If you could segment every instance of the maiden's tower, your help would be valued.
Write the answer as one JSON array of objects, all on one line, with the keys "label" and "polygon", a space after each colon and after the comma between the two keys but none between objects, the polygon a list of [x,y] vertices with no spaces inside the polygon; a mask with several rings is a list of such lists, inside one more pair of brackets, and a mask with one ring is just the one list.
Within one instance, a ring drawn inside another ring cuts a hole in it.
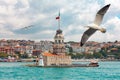
[{"label": "maiden's tower", "polygon": [[62,31],[60,28],[60,15],[57,17],[56,18],[58,21],[58,25],[59,27],[57,31],[56,29],[56,33],[54,37],[53,50],[53,52],[52,53],[48,52],[44,52],[41,56],[43,57],[39,59],[41,60],[38,62],[42,63],[41,62],[43,63],[38,65],[45,66],[67,66],[71,65],[72,61],[71,60],[71,56],[70,56],[65,53],[65,49],[64,38]]}]

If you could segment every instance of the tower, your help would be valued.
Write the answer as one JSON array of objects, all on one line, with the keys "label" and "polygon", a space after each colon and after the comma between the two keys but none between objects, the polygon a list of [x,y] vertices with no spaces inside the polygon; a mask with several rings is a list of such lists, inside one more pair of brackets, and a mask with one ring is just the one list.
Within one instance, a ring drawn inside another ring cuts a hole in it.
[{"label": "tower", "polygon": [[65,48],[64,41],[64,37],[62,33],[62,30],[60,29],[59,28],[56,32],[54,39],[53,49],[53,53],[56,54],[57,54],[60,55],[58,54],[64,55],[65,53]]},{"label": "tower", "polygon": [[64,37],[62,33],[62,30],[60,28],[60,12],[59,10],[59,14],[56,18],[58,21],[58,30],[56,30],[56,33],[54,38],[53,51],[54,54],[63,55],[65,55],[65,48],[64,41]]},{"label": "tower", "polygon": [[[54,37],[53,52],[54,53],[48,53],[48,52],[43,54],[43,58],[44,64],[41,65],[44,66],[62,66],[71,65],[72,61],[71,60],[71,56],[70,56],[66,54],[65,56],[65,48],[64,41],[64,37],[62,33],[62,30],[60,28],[60,13],[59,11],[59,16],[56,17],[56,18],[58,21],[58,27],[59,27],[57,31],[56,29],[56,33]],[[42,64],[42,61],[41,62]]]}]

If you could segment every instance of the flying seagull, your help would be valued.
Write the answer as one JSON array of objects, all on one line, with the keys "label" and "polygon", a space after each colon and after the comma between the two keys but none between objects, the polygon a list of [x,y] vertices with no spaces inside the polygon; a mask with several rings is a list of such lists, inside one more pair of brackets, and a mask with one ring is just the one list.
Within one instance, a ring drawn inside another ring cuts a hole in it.
[{"label": "flying seagull", "polygon": [[107,5],[100,9],[97,13],[93,24],[89,26],[85,26],[89,28],[89,29],[85,31],[81,39],[80,46],[82,47],[91,35],[93,34],[98,30],[102,32],[103,33],[107,32],[105,31],[107,30],[101,27],[100,26],[100,25],[104,16],[104,15],[110,6],[110,4]]},{"label": "flying seagull", "polygon": [[29,25],[31,26],[27,26],[21,29],[27,29],[33,26],[34,25]]}]

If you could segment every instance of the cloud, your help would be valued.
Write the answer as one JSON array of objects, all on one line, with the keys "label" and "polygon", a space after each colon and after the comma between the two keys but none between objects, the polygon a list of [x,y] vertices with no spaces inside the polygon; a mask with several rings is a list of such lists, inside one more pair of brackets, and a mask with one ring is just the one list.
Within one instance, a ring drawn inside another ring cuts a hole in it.
[{"label": "cloud", "polygon": [[[101,41],[113,41],[116,39],[120,40],[120,38],[115,36],[117,35],[116,34],[120,32],[119,30],[119,26],[120,18],[119,20],[120,15],[119,14],[120,10],[120,6],[119,5],[120,1],[119,0],[113,1],[115,0],[102,0],[104,1],[98,0],[54,0],[9,0],[4,0],[0,1],[0,25],[1,33],[0,38],[22,39],[41,40],[53,40],[53,38],[57,29],[58,29],[58,23],[56,19],[55,21],[55,17],[58,16],[59,8],[61,12],[61,28],[63,31],[64,36],[65,34],[65,41],[71,41],[69,40],[76,41],[80,41],[83,32],[87,29],[83,27],[93,22],[96,14],[99,9],[105,5],[110,3],[111,5],[108,11],[104,17],[103,21],[101,26],[105,26],[103,27],[107,28],[107,33],[103,34],[101,32],[97,32],[88,40]],[[25,30],[21,29],[21,28],[32,25],[34,25],[28,29]],[[99,36],[99,38],[96,38],[96,36]]]}]

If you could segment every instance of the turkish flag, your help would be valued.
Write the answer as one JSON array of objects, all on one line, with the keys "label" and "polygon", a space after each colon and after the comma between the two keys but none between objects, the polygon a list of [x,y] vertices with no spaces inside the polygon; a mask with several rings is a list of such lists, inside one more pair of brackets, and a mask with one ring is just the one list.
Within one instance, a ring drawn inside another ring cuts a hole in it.
[{"label": "turkish flag", "polygon": [[56,19],[60,19],[59,15],[57,18],[56,16]]}]

